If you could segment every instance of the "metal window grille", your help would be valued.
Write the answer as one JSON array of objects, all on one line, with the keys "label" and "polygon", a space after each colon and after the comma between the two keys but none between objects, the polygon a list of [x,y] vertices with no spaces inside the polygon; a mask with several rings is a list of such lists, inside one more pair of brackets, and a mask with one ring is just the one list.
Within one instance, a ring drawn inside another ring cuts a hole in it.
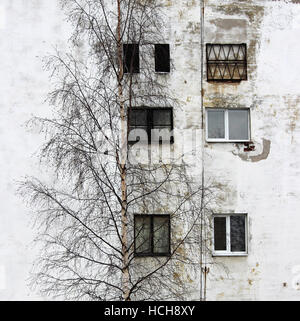
[{"label": "metal window grille", "polygon": [[225,81],[238,82],[243,80],[247,80],[247,49],[246,44],[206,44],[207,70],[207,81]]}]

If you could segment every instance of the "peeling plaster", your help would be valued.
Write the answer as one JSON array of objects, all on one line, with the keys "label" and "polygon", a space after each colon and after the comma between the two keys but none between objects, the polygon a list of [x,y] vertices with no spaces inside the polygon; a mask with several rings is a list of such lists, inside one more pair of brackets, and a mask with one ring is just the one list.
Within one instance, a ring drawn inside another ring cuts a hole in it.
[{"label": "peeling plaster", "polygon": [[[209,20],[210,24],[209,28],[207,28],[206,33],[208,32],[212,32],[216,42],[222,42],[223,38],[227,36],[227,38],[230,34],[239,42],[244,42],[247,37],[248,21],[245,19],[218,18],[220,19],[217,19]],[[216,26],[214,28],[215,30],[212,29],[212,26]]]},{"label": "peeling plaster", "polygon": [[218,27],[223,29],[227,31],[234,28],[239,28],[246,29],[247,27],[247,21],[243,19],[216,19],[210,22],[213,23]]},{"label": "peeling plaster", "polygon": [[270,153],[271,145],[271,141],[266,139],[263,139],[263,144],[262,153],[261,153],[257,155],[249,155],[249,153],[247,152],[239,153],[235,153],[233,150],[233,155],[237,156],[243,160],[244,161],[252,162],[254,163],[262,161],[267,159]]},{"label": "peeling plaster", "polygon": [[271,1],[278,2],[283,2],[287,3],[300,4],[300,0],[273,0]]}]

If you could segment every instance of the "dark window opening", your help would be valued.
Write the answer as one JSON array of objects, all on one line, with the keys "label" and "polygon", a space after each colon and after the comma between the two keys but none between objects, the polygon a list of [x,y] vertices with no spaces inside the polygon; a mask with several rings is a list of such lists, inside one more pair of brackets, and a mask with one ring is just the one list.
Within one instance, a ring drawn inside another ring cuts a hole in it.
[{"label": "dark window opening", "polygon": [[224,217],[215,217],[214,220],[214,242],[215,250],[227,251],[226,250],[226,218]]},{"label": "dark window opening", "polygon": [[170,255],[170,215],[134,215],[134,240],[135,256],[166,256]]},{"label": "dark window opening", "polygon": [[170,71],[170,51],[169,44],[156,44],[155,47],[155,72],[164,72],[169,73]]},{"label": "dark window opening", "polygon": [[140,71],[139,58],[139,45],[137,44],[123,44],[123,57],[124,73],[139,73]]},{"label": "dark window opening", "polygon": [[128,113],[129,125],[129,134],[128,143],[134,143],[140,141],[146,142],[150,144],[152,142],[157,142],[161,143],[166,141],[173,143],[174,139],[172,134],[173,128],[173,113],[172,108],[150,108],[141,107],[139,108],[131,108]]},{"label": "dark window opening", "polygon": [[207,81],[231,81],[236,82],[244,80],[247,80],[247,49],[246,44],[207,44],[206,47],[207,69]]}]

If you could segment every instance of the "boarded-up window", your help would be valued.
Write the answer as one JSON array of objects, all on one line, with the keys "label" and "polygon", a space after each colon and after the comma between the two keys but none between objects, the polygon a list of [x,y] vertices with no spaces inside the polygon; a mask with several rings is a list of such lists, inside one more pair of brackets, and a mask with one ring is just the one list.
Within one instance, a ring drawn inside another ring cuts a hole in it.
[{"label": "boarded-up window", "polygon": [[214,252],[216,255],[221,254],[227,255],[234,254],[246,254],[247,248],[247,237],[246,233],[247,229],[247,225],[246,214],[232,214],[224,215],[218,214],[220,215],[215,215],[213,220],[214,226]]},{"label": "boarded-up window", "polygon": [[170,254],[170,215],[135,215],[135,224],[134,228],[135,238],[135,256],[166,256]]},{"label": "boarded-up window", "polygon": [[123,57],[124,73],[138,73],[140,72],[139,55],[139,45],[137,44],[123,44]]},{"label": "boarded-up window", "polygon": [[155,47],[155,71],[158,72],[164,72],[169,73],[170,71],[170,49],[169,44],[156,44]]},{"label": "boarded-up window", "polygon": [[207,44],[206,47],[207,69],[207,81],[236,81],[247,80],[247,49],[246,44]]}]

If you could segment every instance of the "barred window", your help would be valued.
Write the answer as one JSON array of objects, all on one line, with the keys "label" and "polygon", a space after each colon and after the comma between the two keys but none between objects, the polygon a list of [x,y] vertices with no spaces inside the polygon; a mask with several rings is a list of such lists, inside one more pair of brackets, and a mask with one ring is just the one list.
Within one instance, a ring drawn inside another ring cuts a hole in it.
[{"label": "barred window", "polygon": [[236,82],[244,80],[247,80],[247,49],[246,44],[206,44],[207,70],[207,81],[232,81]]},{"label": "barred window", "polygon": [[170,215],[143,215],[139,214],[134,216],[134,236],[135,256],[168,256],[170,253]]},{"label": "barred window", "polygon": [[152,142],[169,142],[173,143],[174,139],[172,134],[173,126],[173,112],[172,108],[162,108],[140,107],[130,108],[128,116],[129,120],[129,132],[128,143],[134,143],[138,141],[148,142],[149,144]]}]

